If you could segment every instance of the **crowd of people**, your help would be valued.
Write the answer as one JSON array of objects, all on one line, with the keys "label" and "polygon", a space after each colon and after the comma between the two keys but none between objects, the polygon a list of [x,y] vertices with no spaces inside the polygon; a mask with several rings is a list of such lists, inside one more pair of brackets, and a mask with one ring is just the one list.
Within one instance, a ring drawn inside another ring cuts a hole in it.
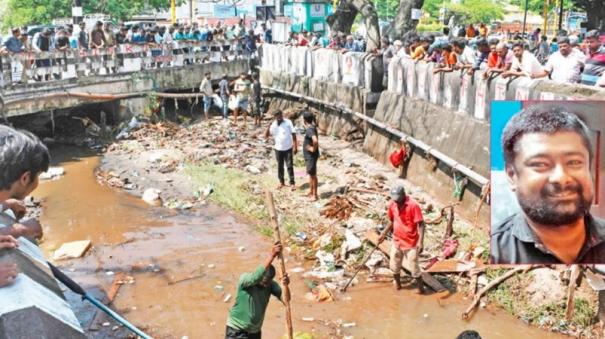
[{"label": "crowd of people", "polygon": [[[93,27],[87,27],[85,22],[81,22],[75,27],[72,23],[52,29],[47,27],[36,33],[30,37],[26,27],[22,28],[16,27],[12,29],[9,36],[0,39],[0,55],[14,55],[22,53],[56,52],[77,51],[83,52],[98,49],[106,49],[125,44],[144,45],[149,48],[149,52],[152,57],[159,57],[165,53],[176,54],[190,53],[189,47],[179,49],[179,42],[189,42],[200,43],[193,49],[205,52],[233,51],[237,55],[242,55],[249,58],[255,56],[259,42],[272,42],[272,30],[263,23],[254,28],[245,26],[243,19],[236,25],[225,25],[219,21],[213,25],[186,24],[158,25],[147,28],[139,25],[127,26],[123,23],[115,26],[110,22],[96,22]],[[23,64],[23,78],[27,69],[46,67],[51,66],[51,59],[38,59]],[[49,75],[36,80],[51,80]],[[169,63],[156,63],[156,66],[169,65]]]},{"label": "crowd of people", "polygon": [[477,37],[471,25],[468,29],[459,31],[458,36],[452,36],[447,28],[443,28],[443,34],[439,36],[410,34],[403,39],[395,40],[391,45],[388,39],[383,38],[381,51],[387,72],[390,61],[394,56],[419,61],[436,63],[435,73],[461,70],[471,75],[478,70],[484,70],[484,78],[492,78],[496,76],[511,77],[549,78],[554,81],[569,84],[580,83],[591,86],[605,86],[605,47],[601,39],[601,33],[596,30],[588,31],[581,39],[576,35],[562,32],[549,43],[547,37],[541,34],[538,28],[527,40],[519,34],[512,35],[503,34],[498,37],[487,37],[487,29],[479,31]]},{"label": "crowd of people", "polygon": [[[394,56],[419,61],[436,63],[435,73],[461,70],[471,75],[478,70],[484,70],[485,78],[498,76],[511,77],[549,78],[554,81],[565,83],[580,83],[591,86],[605,87],[605,47],[602,33],[597,30],[591,30],[584,34],[569,33],[562,31],[550,40],[537,28],[530,34],[522,34],[518,32],[494,32],[490,34],[489,29],[483,22],[476,27],[472,25],[458,28],[455,33],[446,26],[440,34],[421,34],[411,31],[403,37],[392,41],[386,37],[381,38],[380,50],[368,51],[383,55],[386,82],[389,63]],[[307,46],[311,48],[327,48],[345,51],[361,52],[366,51],[366,41],[359,35],[349,35],[337,34],[330,38],[319,33],[310,34],[304,30],[298,33],[293,32],[286,43],[293,46]]]}]

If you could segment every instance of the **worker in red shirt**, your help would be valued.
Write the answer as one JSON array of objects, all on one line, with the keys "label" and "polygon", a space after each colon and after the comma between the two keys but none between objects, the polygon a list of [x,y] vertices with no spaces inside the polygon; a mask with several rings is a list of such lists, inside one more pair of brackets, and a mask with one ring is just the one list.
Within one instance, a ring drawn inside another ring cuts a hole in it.
[{"label": "worker in red shirt", "polygon": [[400,275],[402,264],[410,273],[415,280],[418,295],[423,293],[423,283],[420,275],[421,273],[418,262],[418,257],[423,248],[424,230],[424,224],[422,212],[418,203],[406,195],[404,187],[400,185],[396,185],[391,190],[390,195],[392,199],[388,206],[388,215],[390,222],[389,226],[383,231],[379,239],[379,243],[383,241],[392,230],[393,234],[392,244],[390,254],[390,268],[393,272],[394,276],[394,281],[396,290],[401,290],[401,282]]}]

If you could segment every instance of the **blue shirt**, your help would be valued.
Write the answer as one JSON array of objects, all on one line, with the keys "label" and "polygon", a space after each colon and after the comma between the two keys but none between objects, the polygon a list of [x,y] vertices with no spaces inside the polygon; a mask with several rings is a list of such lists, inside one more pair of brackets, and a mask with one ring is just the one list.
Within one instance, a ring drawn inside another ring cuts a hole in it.
[{"label": "blue shirt", "polygon": [[132,35],[132,42],[135,43],[144,43],[145,41],[145,39],[141,34],[137,33]]},{"label": "blue shirt", "polygon": [[7,48],[7,50],[13,53],[17,53],[22,51],[23,47],[23,45],[20,40],[14,37],[15,36],[11,36],[4,42],[3,46]]}]

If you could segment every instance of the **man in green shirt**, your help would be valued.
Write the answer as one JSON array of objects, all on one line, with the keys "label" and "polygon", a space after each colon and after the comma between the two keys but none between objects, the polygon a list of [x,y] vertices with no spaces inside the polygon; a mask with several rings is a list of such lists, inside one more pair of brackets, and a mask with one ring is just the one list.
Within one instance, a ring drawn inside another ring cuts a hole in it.
[{"label": "man in green shirt", "polygon": [[[267,306],[271,295],[275,296],[283,303],[281,299],[282,292],[281,288],[277,282],[272,279],[275,277],[275,269],[272,265],[272,261],[281,253],[282,248],[281,244],[277,243],[272,247],[270,256],[267,258],[264,264],[259,266],[254,272],[242,274],[238,283],[236,301],[230,312],[227,322],[225,339],[261,339],[261,330]],[[289,284],[289,280],[286,274],[282,279],[282,283],[285,285]]]}]

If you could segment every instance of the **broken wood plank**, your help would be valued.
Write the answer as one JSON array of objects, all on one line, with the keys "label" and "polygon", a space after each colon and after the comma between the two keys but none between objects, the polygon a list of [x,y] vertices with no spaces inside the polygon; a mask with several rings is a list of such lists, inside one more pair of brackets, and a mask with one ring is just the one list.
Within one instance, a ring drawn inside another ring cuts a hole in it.
[{"label": "broken wood plank", "polygon": [[581,273],[581,268],[577,265],[572,265],[570,271],[570,279],[568,287],[566,306],[565,320],[569,321],[573,318],[574,310],[574,300],[573,295],[574,297],[577,281]]},{"label": "broken wood plank", "polygon": [[482,296],[491,289],[509,278],[522,271],[526,272],[542,265],[532,265],[528,266],[523,264],[522,266],[518,266],[511,270],[510,270],[499,277],[493,280],[489,283],[476,294],[472,302],[466,310],[462,314],[462,318],[466,320],[469,319],[470,315],[475,308],[479,302]]},{"label": "broken wood plank", "polygon": [[447,259],[438,261],[429,268],[426,272],[433,273],[456,273],[467,272],[473,269],[478,268],[484,268],[485,264],[479,260],[475,260],[467,261],[456,259]]},{"label": "broken wood plank", "polygon": [[[421,275],[423,282],[437,292],[441,292],[447,289],[436,279],[426,272],[422,272]],[[367,240],[376,246],[378,239],[380,236],[375,230],[371,229],[367,230],[365,235]],[[390,255],[390,245],[386,242],[382,242],[378,247],[388,258]]]},{"label": "broken wood plank", "polygon": [[126,274],[123,272],[118,272],[114,277],[112,284],[108,292],[107,291],[107,296],[108,300],[107,305],[111,304],[117,295],[121,286],[124,284],[124,279],[126,278]]}]

